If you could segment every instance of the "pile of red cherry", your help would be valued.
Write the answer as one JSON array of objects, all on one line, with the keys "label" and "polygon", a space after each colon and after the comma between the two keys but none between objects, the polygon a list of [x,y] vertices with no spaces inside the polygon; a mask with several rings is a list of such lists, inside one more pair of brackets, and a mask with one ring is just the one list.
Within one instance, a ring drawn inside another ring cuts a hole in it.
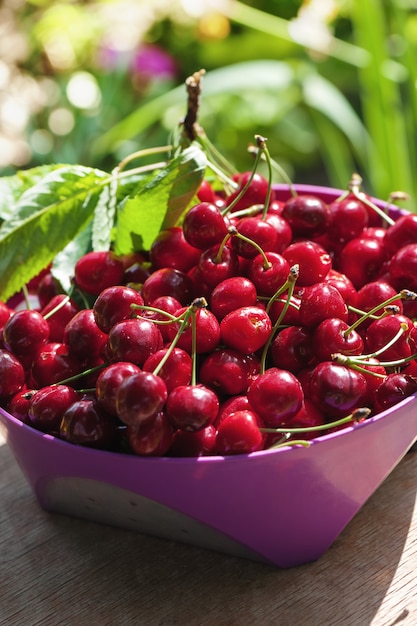
[{"label": "pile of red cherry", "polygon": [[417,308],[417,215],[405,213],[396,221],[385,222],[366,194],[350,191],[328,205],[317,196],[292,193],[286,202],[277,201],[264,177],[247,173],[237,177],[238,189],[228,196],[216,193],[207,181],[200,186],[198,203],[190,209],[181,225],[161,231],[148,253],[119,258],[111,252],[91,252],[79,259],[74,272],[74,294],[83,295],[85,304],[61,292],[48,269],[27,287],[36,295],[39,307],[23,310],[1,302],[0,403],[8,412],[31,426],[75,444],[142,455],[188,456],[247,453],[275,446],[299,443],[384,410],[417,390],[417,326]]}]

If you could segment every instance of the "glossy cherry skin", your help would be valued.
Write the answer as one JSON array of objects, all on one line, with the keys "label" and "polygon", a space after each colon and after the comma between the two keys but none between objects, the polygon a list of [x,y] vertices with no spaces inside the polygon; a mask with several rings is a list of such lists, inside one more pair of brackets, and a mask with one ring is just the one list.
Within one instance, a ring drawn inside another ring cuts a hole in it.
[{"label": "glossy cherry skin", "polygon": [[31,370],[32,386],[39,388],[66,380],[68,378],[78,375],[82,370],[82,366],[77,358],[68,354],[67,348],[63,343],[53,342],[47,342],[37,354],[32,364]]},{"label": "glossy cherry skin", "polygon": [[249,401],[255,412],[257,412],[268,427],[278,427],[289,422],[301,408],[304,394],[300,383],[294,374],[286,370],[273,367],[268,369],[257,377],[251,384],[247,393]]},{"label": "glossy cherry skin", "polygon": [[[221,348],[217,349],[206,356],[201,365],[199,371],[199,379],[201,383],[213,389],[221,395],[236,395],[245,392],[249,386],[254,374],[253,367],[253,361],[249,361],[247,356],[239,352],[229,348]],[[257,368],[259,371],[259,362],[257,362]]]},{"label": "glossy cherry skin", "polygon": [[383,243],[375,239],[365,238],[356,238],[351,240],[344,246],[339,255],[337,269],[346,275],[351,281],[356,289],[359,289],[367,283],[377,278],[386,259],[386,254]]},{"label": "glossy cherry skin", "polygon": [[[268,222],[257,217],[247,217],[239,220],[236,227],[237,232],[254,242],[261,247],[264,252],[271,251],[275,251],[278,246],[278,234],[273,225]],[[259,252],[257,248],[251,243],[242,239],[237,236],[232,236],[232,247],[238,255],[252,260]]]},{"label": "glossy cherry skin", "polygon": [[[198,262],[200,254],[200,250],[192,245],[185,239],[183,228],[175,226],[161,231],[155,239],[150,248],[150,260],[154,269],[171,268],[186,272]],[[224,232],[227,233],[227,227]]]},{"label": "glossy cherry skin", "polygon": [[161,411],[153,418],[137,426],[131,425],[127,426],[126,436],[127,442],[129,447],[133,453],[142,456],[164,456],[168,451],[173,441],[174,430],[170,422],[165,413]]},{"label": "glossy cherry skin", "polygon": [[148,357],[153,353],[162,348],[163,344],[163,339],[158,327],[152,322],[146,319],[135,318],[131,319],[123,320],[113,326],[108,335],[107,348],[107,356],[111,362],[122,361],[129,361],[141,367]]},{"label": "glossy cherry skin", "polygon": [[183,226],[183,235],[188,244],[200,250],[204,250],[222,242],[228,231],[229,222],[222,214],[218,207],[214,203],[206,202],[202,202],[191,207],[184,217]]},{"label": "glossy cherry skin", "polygon": [[140,372],[140,368],[131,362],[118,361],[109,365],[102,370],[99,375],[96,382],[96,395],[98,403],[110,414],[117,415],[116,398],[117,392],[122,382],[127,378],[136,373]]},{"label": "glossy cherry skin", "polygon": [[280,331],[272,342],[271,349],[271,358],[274,366],[295,373],[302,369],[313,361],[314,354],[312,347],[312,341],[313,333],[311,329],[303,326],[288,326]]},{"label": "glossy cherry skin", "polygon": [[227,314],[236,309],[245,306],[251,306],[256,304],[257,298],[257,293],[255,285],[247,278],[243,276],[236,276],[227,279],[215,286],[211,294],[210,301],[210,309],[220,321]]},{"label": "glossy cherry skin", "polygon": [[116,285],[104,289],[97,297],[93,305],[93,311],[96,324],[104,333],[108,333],[114,325],[118,322],[131,317],[136,313],[141,312],[134,308],[135,306],[139,307],[145,303],[140,293],[134,289],[124,285]]},{"label": "glossy cherry skin", "polygon": [[380,385],[376,393],[376,400],[377,408],[381,411],[387,409],[401,401],[405,398],[417,392],[417,379],[414,377],[400,372],[388,374],[384,381]]},{"label": "glossy cherry skin", "polygon": [[[197,354],[208,353],[215,349],[219,343],[220,339],[220,326],[218,320],[210,310],[206,308],[202,308],[197,310],[195,314],[196,332],[196,350]],[[190,318],[179,338],[177,346],[181,348],[190,354],[192,353],[192,322]],[[166,326],[166,332],[171,342],[174,339],[180,327],[180,322],[175,322]],[[188,309],[185,307],[177,310],[176,315],[181,315]]]},{"label": "glossy cherry skin", "polygon": [[117,415],[124,424],[138,426],[154,418],[163,408],[168,396],[166,385],[162,378],[149,372],[139,371],[125,378],[120,384],[116,392],[116,407]]},{"label": "glossy cherry skin", "polygon": [[383,362],[399,360],[409,357],[412,352],[410,344],[409,335],[414,327],[412,321],[404,315],[396,314],[374,320],[369,326],[366,332],[365,341],[365,352],[370,353],[379,350],[395,337],[396,333],[400,330],[402,322],[406,325],[406,330],[395,342],[392,346],[389,347],[377,357]]},{"label": "glossy cherry skin", "polygon": [[98,404],[94,399],[82,399],[70,405],[63,415],[60,426],[60,437],[68,442],[89,447],[101,449],[113,449],[118,446],[119,436],[119,431],[117,422],[114,417],[107,414]]},{"label": "glossy cherry skin", "polygon": [[397,288],[401,289],[406,288],[417,292],[417,243],[411,243],[399,249],[390,260],[388,269],[390,278]]},{"label": "glossy cherry skin", "polygon": [[310,194],[299,194],[301,195],[291,196],[286,202],[282,211],[282,216],[287,220],[291,227],[294,237],[311,237],[322,233],[326,230],[330,217],[328,205],[318,197]]},{"label": "glossy cherry skin", "polygon": [[57,294],[42,308],[41,312],[42,316],[46,319],[49,327],[49,336],[48,341],[53,342],[63,342],[64,334],[64,330],[67,324],[81,308],[78,305],[75,301],[64,294]]},{"label": "glossy cherry skin", "polygon": [[[280,323],[288,325],[299,325],[300,323],[299,311],[300,299],[293,294],[289,299],[289,304],[287,308],[288,295],[284,293],[281,297],[274,299],[269,308],[269,315],[273,324],[275,324],[280,318]],[[285,312],[283,316],[284,307],[286,307]]]},{"label": "glossy cherry skin", "polygon": [[1,333],[3,329],[5,324],[10,317],[11,317],[14,312],[14,310],[5,303],[1,301],[0,302],[0,331]]},{"label": "glossy cherry skin", "polygon": [[[236,211],[244,209],[257,204],[264,204],[266,200],[268,189],[268,182],[262,175],[255,173],[250,183],[248,188],[232,209],[232,213]],[[234,177],[238,185],[238,189],[229,196],[226,201],[226,205],[228,206],[232,203],[243,188],[244,188],[252,174],[252,172],[243,172]]]},{"label": "glossy cherry skin", "polygon": [[367,386],[365,377],[359,372],[351,368],[328,361],[324,361],[315,366],[312,372],[309,380],[307,397],[323,412],[327,421],[347,416],[355,409],[362,406],[367,393]]},{"label": "glossy cherry skin", "polygon": [[31,399],[36,390],[30,389],[24,386],[22,390],[13,395],[8,401],[6,405],[6,410],[17,419],[23,422],[23,423],[30,424],[30,422],[28,413],[30,405]]},{"label": "glossy cherry skin", "polygon": [[64,343],[68,349],[68,354],[78,359],[83,365],[87,365],[95,363],[97,359],[102,354],[107,341],[108,335],[97,326],[93,310],[91,309],[83,309],[74,315],[74,316],[67,324],[64,331]]},{"label": "glossy cherry skin", "polygon": [[368,212],[366,206],[361,201],[356,198],[348,195],[346,198],[332,202],[329,206],[330,217],[327,232],[328,236],[332,239],[344,244],[350,240],[360,236],[368,224]]},{"label": "glossy cherry skin", "polygon": [[364,346],[364,342],[360,334],[354,329],[349,329],[349,324],[338,318],[327,318],[320,323],[315,329],[312,341],[312,351],[318,361],[331,361],[333,355],[339,353],[348,356],[359,355],[363,353]]},{"label": "glossy cherry skin", "polygon": [[176,347],[171,350],[171,348],[163,348],[152,354],[145,362],[143,366],[143,370],[149,372],[153,372],[165,356],[169,350],[170,352],[169,356],[160,370],[158,370],[158,376],[162,378],[166,385],[168,393],[178,386],[190,384],[192,373],[192,360],[190,354],[181,348]]},{"label": "glossy cherry skin", "polygon": [[173,268],[162,268],[153,272],[144,283],[142,287],[141,294],[144,300],[145,304],[149,304],[157,298],[161,296],[171,296],[178,300],[184,306],[189,304],[192,300],[194,296],[193,284],[189,276],[185,273]]},{"label": "glossy cherry skin", "polygon": [[4,349],[0,349],[0,399],[4,400],[8,399],[23,389],[25,384],[25,372],[23,366],[20,361],[16,356]]},{"label": "glossy cherry skin", "polygon": [[74,276],[76,285],[82,290],[89,294],[96,296],[107,287],[122,283],[125,268],[122,261],[112,251],[95,251],[87,253],[78,260],[74,269]]},{"label": "glossy cherry skin", "polygon": [[74,389],[66,385],[51,385],[42,388],[34,393],[31,398],[28,414],[30,423],[37,429],[54,434],[58,434],[60,429],[60,425],[63,415],[70,405],[79,400],[79,395]]},{"label": "glossy cherry skin", "polygon": [[264,437],[260,429],[260,421],[259,417],[255,412],[248,410],[240,410],[225,417],[219,425],[217,433],[215,449],[218,455],[247,454],[263,449]]},{"label": "glossy cherry skin", "polygon": [[297,285],[302,286],[307,286],[323,281],[332,267],[332,259],[326,250],[320,245],[312,241],[297,241],[287,247],[282,254],[290,266],[299,265],[299,276],[297,280]]},{"label": "glossy cherry skin", "polygon": [[207,249],[202,252],[198,266],[202,281],[207,285],[212,288],[228,278],[239,275],[239,261],[237,253],[229,247],[225,246],[221,249],[221,253],[219,258],[220,244]]},{"label": "glossy cherry skin", "polygon": [[274,251],[280,253],[291,243],[293,236],[292,230],[287,220],[283,219],[282,215],[271,213],[271,205],[264,219],[267,223],[273,226],[277,234],[277,241],[275,245]]},{"label": "glossy cherry skin", "polygon": [[47,322],[38,310],[26,310],[17,311],[6,321],[3,331],[3,342],[6,348],[21,360],[23,364],[29,365],[38,351],[47,341],[49,337],[49,327]]},{"label": "glossy cherry skin", "polygon": [[305,289],[300,299],[299,312],[299,319],[302,324],[311,327],[318,326],[324,319],[336,317],[344,321],[348,321],[348,309],[342,296],[336,288],[324,281],[311,286]]},{"label": "glossy cherry skin", "polygon": [[346,304],[354,307],[358,306],[357,303],[357,291],[354,286],[350,279],[344,274],[332,268],[328,273],[324,279],[324,281],[336,288],[341,294]]},{"label": "glossy cherry skin", "polygon": [[265,310],[258,306],[242,307],[227,314],[220,323],[220,329],[221,341],[227,346],[244,354],[249,354],[255,352],[264,346],[269,337],[272,330],[272,324],[268,315]]},{"label": "glossy cherry skin", "polygon": [[217,432],[213,425],[210,425],[200,430],[191,432],[182,430],[177,430],[174,432],[171,445],[169,449],[169,456],[182,457],[192,457],[207,456],[213,452],[216,442],[216,436]]},{"label": "glossy cherry skin", "polygon": [[[384,280],[379,280],[377,281],[371,281],[359,289],[357,293],[357,308],[362,311],[367,312],[381,304],[383,306],[375,311],[375,315],[381,315],[386,301],[397,295],[397,290]],[[372,321],[372,318],[368,318],[362,321],[358,329],[362,334]],[[403,301],[399,295],[391,304],[395,305],[399,309],[399,313],[402,313],[403,309]]]},{"label": "glossy cherry skin", "polygon": [[409,213],[399,217],[386,231],[384,242],[384,246],[388,257],[392,257],[399,249],[410,244],[417,243],[417,214]]},{"label": "glossy cherry skin", "polygon": [[290,270],[290,265],[283,255],[273,252],[264,252],[269,266],[265,265],[264,257],[260,254],[253,258],[250,266],[248,276],[255,286],[257,291],[258,295],[271,297],[282,287],[288,278]]},{"label": "glossy cherry skin", "polygon": [[166,404],[166,412],[169,419],[174,427],[187,431],[197,431],[207,427],[213,423],[217,415],[219,408],[219,401],[217,396],[214,391],[201,384],[196,385],[180,386],[173,389],[168,396]]},{"label": "glossy cherry skin", "polygon": [[239,395],[233,396],[226,399],[221,402],[218,414],[213,424],[217,428],[224,418],[238,411],[243,410],[247,410],[251,411],[253,410],[250,404],[246,393]]}]

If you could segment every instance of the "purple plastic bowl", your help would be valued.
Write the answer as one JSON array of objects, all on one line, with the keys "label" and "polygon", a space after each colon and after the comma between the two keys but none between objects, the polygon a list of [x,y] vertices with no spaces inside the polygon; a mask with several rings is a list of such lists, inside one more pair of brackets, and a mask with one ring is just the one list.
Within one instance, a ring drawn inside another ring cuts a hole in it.
[{"label": "purple plastic bowl", "polygon": [[[285,568],[313,561],[322,556],[353,517],[400,461],[417,439],[417,417],[416,396],[412,395],[390,409],[360,424],[314,439],[309,447],[288,447],[229,457],[173,458],[147,458],[95,450],[70,444],[35,430],[0,409],[0,424],[4,429],[7,442],[41,506],[45,509],[130,529],[264,562]],[[298,184],[298,192],[319,194],[325,201],[330,201],[342,194],[339,190]],[[284,199],[289,196],[288,186],[277,186],[278,192]],[[397,209],[391,209],[394,219],[401,212]]]}]

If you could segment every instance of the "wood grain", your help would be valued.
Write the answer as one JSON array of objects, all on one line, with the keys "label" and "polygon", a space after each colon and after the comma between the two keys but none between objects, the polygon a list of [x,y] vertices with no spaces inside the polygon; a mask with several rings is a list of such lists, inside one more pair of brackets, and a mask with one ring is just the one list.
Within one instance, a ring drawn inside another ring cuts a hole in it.
[{"label": "wood grain", "polygon": [[40,509],[7,446],[0,444],[0,626],[89,626],[93,620],[101,625],[188,626],[323,626],[411,626],[417,624],[417,514],[415,507],[417,476],[417,452],[410,452],[349,525],[328,552],[318,562],[287,570],[281,570],[265,565],[60,515],[47,513]]}]

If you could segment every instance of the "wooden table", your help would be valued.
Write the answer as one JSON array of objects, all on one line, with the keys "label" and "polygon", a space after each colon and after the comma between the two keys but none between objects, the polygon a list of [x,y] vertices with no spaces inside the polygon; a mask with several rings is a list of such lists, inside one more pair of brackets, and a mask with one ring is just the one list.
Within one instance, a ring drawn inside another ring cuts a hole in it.
[{"label": "wooden table", "polygon": [[417,512],[415,508],[417,480],[417,452],[410,452],[345,530],[328,552],[317,562],[288,570],[279,570],[269,566],[56,514],[49,514],[40,509],[7,446],[0,444],[0,624],[6,626],[81,626],[85,625],[194,626],[332,626],[412,626],[417,624]]}]

